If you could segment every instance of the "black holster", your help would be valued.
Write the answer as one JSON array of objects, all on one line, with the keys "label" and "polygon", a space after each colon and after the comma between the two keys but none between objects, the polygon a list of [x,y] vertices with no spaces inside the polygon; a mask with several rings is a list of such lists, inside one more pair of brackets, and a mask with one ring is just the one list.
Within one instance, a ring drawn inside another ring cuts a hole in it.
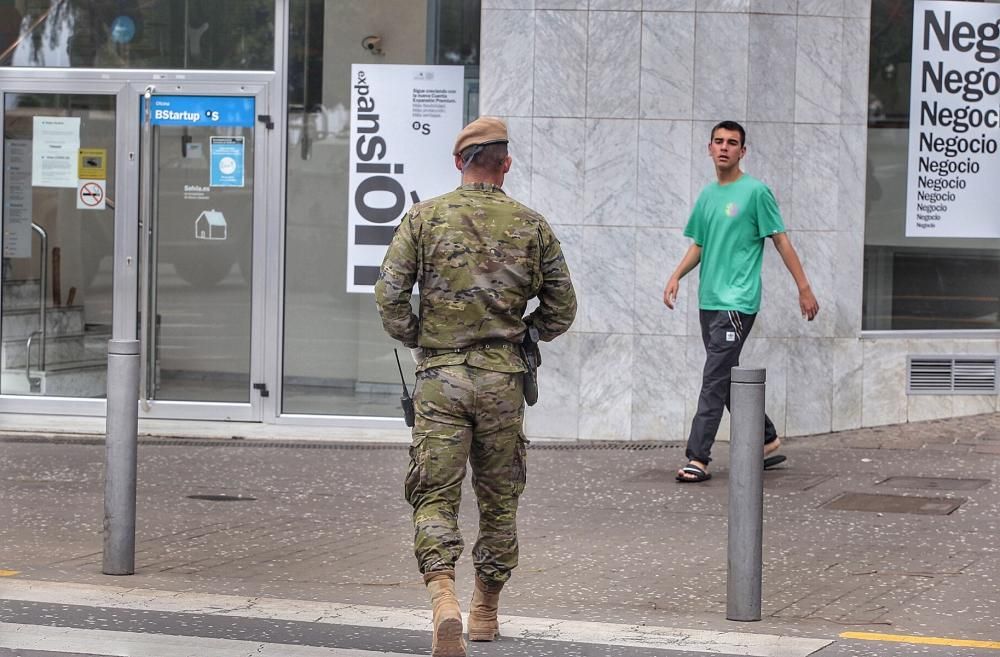
[{"label": "black holster", "polygon": [[539,334],[535,327],[528,325],[523,337],[520,347],[521,355],[527,369],[523,374],[523,393],[525,401],[528,406],[534,405],[538,398],[537,369],[541,362],[541,354],[538,346]]}]

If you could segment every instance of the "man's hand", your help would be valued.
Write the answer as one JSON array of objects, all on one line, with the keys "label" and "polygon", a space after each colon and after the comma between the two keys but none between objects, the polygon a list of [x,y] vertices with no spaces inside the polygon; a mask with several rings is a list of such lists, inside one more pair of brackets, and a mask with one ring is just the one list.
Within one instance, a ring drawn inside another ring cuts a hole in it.
[{"label": "man's hand", "polygon": [[663,294],[663,301],[666,306],[671,309],[674,309],[679,289],[679,280],[672,276],[668,281]]},{"label": "man's hand", "polygon": [[799,303],[802,316],[809,321],[813,320],[819,312],[819,304],[811,290],[812,289],[808,287],[799,292]]}]

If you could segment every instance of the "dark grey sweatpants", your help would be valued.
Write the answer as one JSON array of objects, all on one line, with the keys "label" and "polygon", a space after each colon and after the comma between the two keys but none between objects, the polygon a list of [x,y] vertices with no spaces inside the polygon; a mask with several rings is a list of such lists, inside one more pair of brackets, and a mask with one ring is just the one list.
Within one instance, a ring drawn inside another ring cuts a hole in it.
[{"label": "dark grey sweatpants", "polygon": [[[707,464],[712,460],[710,454],[722,416],[723,408],[729,408],[730,398],[731,369],[739,364],[740,353],[757,315],[731,311],[700,310],[700,320],[706,355],[701,392],[699,398],[697,411],[693,421],[687,444],[686,457]],[[769,443],[777,438],[775,427],[765,413],[764,422],[764,442]]]}]

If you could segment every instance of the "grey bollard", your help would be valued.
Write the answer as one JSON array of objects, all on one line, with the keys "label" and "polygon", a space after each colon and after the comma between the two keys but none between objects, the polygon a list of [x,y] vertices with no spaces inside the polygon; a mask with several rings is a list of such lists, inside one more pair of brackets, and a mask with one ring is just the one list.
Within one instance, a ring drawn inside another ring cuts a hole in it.
[{"label": "grey bollard", "polygon": [[110,575],[130,575],[135,573],[135,543],[137,468],[138,402],[140,369],[140,344],[138,340],[121,340],[111,339],[108,344],[105,493],[103,533],[103,573]]},{"label": "grey bollard", "polygon": [[764,409],[766,369],[734,367],[731,371],[731,391],[730,400],[731,422],[728,533],[727,619],[737,621],[759,621],[761,617],[762,579],[763,467]]}]

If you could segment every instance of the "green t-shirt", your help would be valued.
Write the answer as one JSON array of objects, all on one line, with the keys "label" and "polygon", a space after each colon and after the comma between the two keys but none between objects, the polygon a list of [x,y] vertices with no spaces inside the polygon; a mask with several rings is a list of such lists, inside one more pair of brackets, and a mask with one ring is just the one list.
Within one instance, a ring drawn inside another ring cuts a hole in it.
[{"label": "green t-shirt", "polygon": [[724,185],[714,182],[703,189],[693,208],[684,233],[702,248],[700,266],[699,307],[704,310],[735,310],[748,314],[755,314],[759,311],[761,298],[761,271],[765,238],[785,231],[775,197],[766,184],[744,173],[737,181]]}]

